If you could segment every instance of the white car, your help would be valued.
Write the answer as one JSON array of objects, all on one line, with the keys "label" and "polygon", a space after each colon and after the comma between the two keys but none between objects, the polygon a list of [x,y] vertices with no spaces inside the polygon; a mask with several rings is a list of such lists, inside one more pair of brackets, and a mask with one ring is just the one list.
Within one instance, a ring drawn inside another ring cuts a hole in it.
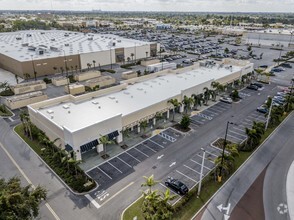
[{"label": "white car", "polygon": [[231,104],[233,101],[231,98],[227,97],[222,97],[221,96],[220,101]]}]

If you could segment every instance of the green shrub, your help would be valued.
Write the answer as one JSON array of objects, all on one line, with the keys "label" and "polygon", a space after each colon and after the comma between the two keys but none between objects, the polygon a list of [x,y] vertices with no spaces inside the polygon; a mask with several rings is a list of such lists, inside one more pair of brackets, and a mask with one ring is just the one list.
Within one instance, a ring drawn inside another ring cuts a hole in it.
[{"label": "green shrub", "polygon": [[1,92],[0,91],[0,96],[13,96],[14,94],[14,93],[11,89],[7,89],[5,90]]},{"label": "green shrub", "polygon": [[47,84],[53,83],[52,82],[52,80],[46,77],[42,80]]}]

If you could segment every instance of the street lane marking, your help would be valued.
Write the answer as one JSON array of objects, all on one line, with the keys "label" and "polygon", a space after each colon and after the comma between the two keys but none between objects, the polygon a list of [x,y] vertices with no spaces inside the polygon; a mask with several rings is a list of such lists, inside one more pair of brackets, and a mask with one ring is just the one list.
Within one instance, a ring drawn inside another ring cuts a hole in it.
[{"label": "street lane marking", "polygon": [[109,178],[112,180],[112,178],[99,167],[97,167],[99,170]]},{"label": "street lane marking", "polygon": [[[192,159],[190,159],[191,161],[201,166],[201,164],[196,161],[195,161]],[[203,167],[209,170],[209,171],[213,170],[209,168],[204,165]]]},{"label": "street lane marking", "polygon": [[101,205],[104,205],[117,196],[122,192],[129,187],[135,183],[133,182],[130,183],[126,186],[120,190],[112,196]]},{"label": "street lane marking", "polygon": [[119,159],[119,155],[117,158],[131,168],[133,167],[130,165],[122,159],[120,157]]},{"label": "street lane marking", "polygon": [[132,158],[136,160],[140,163],[141,163],[141,161],[133,156],[131,154],[126,151],[125,153],[132,157]]},{"label": "street lane marking", "polygon": [[[183,166],[192,171],[200,175],[200,173],[192,168],[184,164]],[[203,175],[202,174],[202,176],[203,176]]]},{"label": "street lane marking", "polygon": [[177,170],[175,171],[187,178],[196,183],[198,182],[188,176]]},{"label": "street lane marking", "polygon": [[[0,146],[9,158],[13,164],[14,164],[21,174],[31,186],[34,190],[36,188],[29,178],[28,177],[20,167],[11,155],[2,144],[0,141]],[[56,220],[60,220],[60,218],[58,216],[49,204],[48,202],[45,202],[45,205],[54,217]]]},{"label": "street lane marking", "polygon": [[148,140],[150,141],[164,149],[164,147],[156,142],[150,139]]},{"label": "street lane marking", "polygon": [[86,194],[85,197],[98,209],[101,207],[89,194]]},{"label": "street lane marking", "polygon": [[[205,158],[205,160],[210,162],[214,164],[214,161],[210,160]],[[202,156],[201,156],[197,154],[198,157],[202,159]]]},{"label": "street lane marking", "polygon": [[134,149],[138,151],[140,153],[144,155],[149,158],[149,156],[141,151],[135,147]]},{"label": "street lane marking", "polygon": [[108,163],[114,168],[121,173],[124,173],[116,167],[108,161],[107,163]]}]

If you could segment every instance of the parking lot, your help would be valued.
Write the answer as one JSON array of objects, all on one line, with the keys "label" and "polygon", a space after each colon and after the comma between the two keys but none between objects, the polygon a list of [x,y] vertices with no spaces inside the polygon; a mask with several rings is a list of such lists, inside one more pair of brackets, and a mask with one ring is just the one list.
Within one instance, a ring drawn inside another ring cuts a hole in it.
[{"label": "parking lot", "polygon": [[[203,155],[203,151],[200,150],[194,155],[190,158],[184,163],[179,166],[178,166],[171,172],[166,176],[169,177],[167,176],[174,178],[174,179],[178,179],[186,185],[189,189],[189,190],[198,184],[200,180],[201,167]],[[205,155],[203,171],[203,177],[207,175],[215,166],[214,161],[217,157],[221,155],[222,151],[219,149],[209,145],[209,146],[204,147],[206,153]],[[165,186],[165,179],[164,179],[160,181],[160,183],[155,186],[155,189],[157,189],[162,192],[166,192],[167,186]],[[182,197],[172,190],[171,191],[172,194],[177,195],[177,198],[170,202],[172,204],[176,203]]]},{"label": "parking lot", "polygon": [[134,172],[134,167],[163,149],[167,148],[170,145],[183,137],[183,134],[180,133],[172,128],[169,128],[152,137],[125,151],[117,156],[103,163],[96,167],[94,167],[86,172],[89,176],[95,180],[99,185],[98,190],[104,190],[131,173]]}]

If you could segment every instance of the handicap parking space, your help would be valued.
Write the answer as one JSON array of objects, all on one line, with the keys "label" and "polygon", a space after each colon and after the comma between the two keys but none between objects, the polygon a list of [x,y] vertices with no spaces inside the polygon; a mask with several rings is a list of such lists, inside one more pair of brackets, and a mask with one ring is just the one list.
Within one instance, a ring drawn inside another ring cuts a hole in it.
[{"label": "handicap parking space", "polygon": [[142,144],[149,147],[150,148],[157,152],[165,148],[165,147],[156,142],[152,141],[148,139],[149,140],[144,141]]},{"label": "handicap parking space", "polygon": [[183,134],[182,134],[176,130],[172,128],[169,128],[165,130],[160,133],[164,133],[178,140],[183,137]]},{"label": "handicap parking space", "polygon": [[172,142],[166,139],[160,135],[156,135],[151,138],[149,140],[158,144],[164,147],[166,147],[170,145],[171,143],[172,145]]}]

